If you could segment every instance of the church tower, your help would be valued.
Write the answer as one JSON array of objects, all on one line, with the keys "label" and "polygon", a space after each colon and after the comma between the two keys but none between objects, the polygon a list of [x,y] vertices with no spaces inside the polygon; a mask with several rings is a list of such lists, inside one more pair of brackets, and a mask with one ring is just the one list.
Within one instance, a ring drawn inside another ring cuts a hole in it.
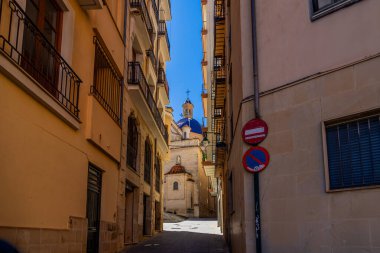
[{"label": "church tower", "polygon": [[192,119],[193,117],[193,109],[194,107],[189,98],[188,97],[182,106],[183,110],[183,118],[188,118]]}]

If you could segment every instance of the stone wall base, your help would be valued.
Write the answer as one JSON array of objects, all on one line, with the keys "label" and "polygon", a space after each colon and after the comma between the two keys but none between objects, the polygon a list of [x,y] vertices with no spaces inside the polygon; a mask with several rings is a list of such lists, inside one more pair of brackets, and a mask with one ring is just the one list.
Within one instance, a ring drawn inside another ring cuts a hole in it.
[{"label": "stone wall base", "polygon": [[87,219],[84,218],[70,217],[69,222],[69,228],[66,230],[27,228],[0,227],[0,238],[12,244],[18,249],[20,253],[35,253],[39,252],[54,253],[86,253],[87,231]]},{"label": "stone wall base", "polygon": [[117,244],[118,240],[117,233],[117,227],[116,223],[113,223],[102,221],[100,223],[100,248],[99,252],[106,253],[116,253],[117,251]]}]

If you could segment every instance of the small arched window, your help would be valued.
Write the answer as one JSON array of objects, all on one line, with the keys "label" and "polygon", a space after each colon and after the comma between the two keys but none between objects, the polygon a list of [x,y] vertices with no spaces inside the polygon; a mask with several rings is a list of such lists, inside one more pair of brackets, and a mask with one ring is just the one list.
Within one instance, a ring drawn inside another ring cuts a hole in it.
[{"label": "small arched window", "polygon": [[178,190],[178,182],[174,182],[173,185],[173,190]]}]

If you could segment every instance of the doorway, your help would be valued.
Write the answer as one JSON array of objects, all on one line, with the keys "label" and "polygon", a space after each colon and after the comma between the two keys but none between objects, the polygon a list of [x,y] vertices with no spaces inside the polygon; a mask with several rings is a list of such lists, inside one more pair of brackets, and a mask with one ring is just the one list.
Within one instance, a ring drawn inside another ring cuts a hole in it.
[{"label": "doorway", "polygon": [[161,229],[161,206],[160,202],[156,201],[155,202],[155,229],[156,231],[160,231]]},{"label": "doorway", "polygon": [[99,234],[100,222],[101,194],[102,178],[102,174],[101,170],[97,168],[93,165],[89,163],[88,175],[87,198],[87,206],[86,210],[88,222],[87,250],[88,253],[99,253]]},{"label": "doorway", "polygon": [[137,192],[137,188],[128,182],[126,182],[125,195],[125,236],[124,241],[125,239],[125,244],[132,244],[134,240],[135,228],[135,220],[137,219],[135,210],[136,206],[135,202],[136,200]]},{"label": "doorway", "polygon": [[152,215],[151,200],[150,196],[144,194],[143,203],[143,235],[151,235],[152,233],[151,219]]}]

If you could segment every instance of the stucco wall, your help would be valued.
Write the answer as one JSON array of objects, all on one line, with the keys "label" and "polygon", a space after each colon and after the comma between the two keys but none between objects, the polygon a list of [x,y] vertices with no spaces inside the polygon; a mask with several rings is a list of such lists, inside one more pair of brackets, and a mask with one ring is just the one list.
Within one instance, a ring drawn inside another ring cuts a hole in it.
[{"label": "stucco wall", "polygon": [[[309,1],[302,0],[280,1],[272,1],[258,0],[257,4],[258,40],[259,54],[261,91],[267,90],[286,83],[360,59],[364,56],[374,55],[380,51],[380,34],[378,30],[380,6],[380,2],[376,0],[365,0],[312,22],[310,20]],[[366,38],[364,44],[362,38]]]},{"label": "stucco wall", "polygon": [[[363,1],[313,22],[309,18],[309,1],[293,0],[288,2],[257,1],[258,44],[260,91],[265,91],[306,76],[348,64],[354,65],[302,82],[298,85],[280,90],[262,97],[260,101],[261,114],[269,127],[269,136],[262,145],[268,149],[271,155],[270,165],[261,175],[262,224],[263,248],[265,252],[361,252],[378,250],[379,206],[373,202],[380,197],[379,189],[349,191],[334,193],[325,193],[325,184],[321,125],[323,121],[373,109],[380,107],[380,93],[379,58],[361,62],[363,58],[380,53],[380,34],[376,26],[379,21],[380,2],[372,0]],[[228,89],[232,94],[227,101],[233,111],[227,107],[237,130],[234,137],[225,174],[224,185],[228,187],[228,178],[232,178],[232,199],[225,193],[226,204],[224,207],[226,236],[231,239],[233,252],[255,252],[253,208],[253,177],[242,169],[241,159],[248,146],[242,143],[239,132],[245,122],[254,117],[253,102],[243,102],[240,115],[238,115],[241,100],[253,94],[251,27],[250,0],[231,1],[231,13],[227,13],[227,20],[231,15],[232,43],[231,57],[233,78],[233,85]],[[228,202],[233,202],[231,212]]]},{"label": "stucco wall", "polygon": [[[380,76],[377,70],[380,66],[380,58],[375,58],[299,84],[261,98],[261,112],[270,129],[269,135],[262,145],[270,152],[271,160],[269,167],[261,173],[260,180],[263,248],[268,252],[356,252],[375,251],[379,249],[379,240],[378,235],[380,220],[380,206],[375,200],[380,197],[380,189],[368,189],[326,193],[325,173],[322,140],[322,122],[374,109],[380,108]],[[234,200],[235,212],[231,217],[233,248],[237,249],[244,240],[238,237],[245,234],[246,252],[254,252],[254,238],[251,232],[253,225],[252,212],[253,202],[252,176],[243,171],[241,166],[234,167],[231,165],[240,163],[242,154],[232,151],[230,165],[232,170],[240,170],[242,173],[233,173],[234,181]],[[242,200],[241,193],[244,197],[245,215],[237,207]],[[249,147],[244,144],[244,151]],[[239,185],[246,185],[244,189]],[[239,174],[245,175],[242,179]]]},{"label": "stucco wall", "polygon": [[2,203],[7,203],[1,210],[1,218],[0,225],[5,226],[47,228],[68,228],[69,216],[86,217],[87,175],[88,163],[92,162],[106,171],[103,176],[102,208],[101,219],[107,221],[114,221],[114,215],[116,211],[116,185],[109,183],[117,179],[117,164],[104,155],[100,151],[85,140],[79,141],[76,137],[75,131],[37,102],[4,76],[0,73],[1,105],[0,113],[2,120],[0,135],[2,144],[0,150],[2,167],[0,179],[0,194]]},{"label": "stucco wall", "polygon": [[[61,53],[63,57],[83,82],[80,87],[79,108],[79,114],[80,122],[72,118],[79,127],[77,131],[51,111],[43,103],[39,102],[20,88],[22,80],[27,80],[42,94],[46,93],[23,71],[7,73],[1,69],[0,79],[1,99],[0,117],[2,122],[1,126],[0,137],[3,144],[0,149],[0,161],[2,169],[0,173],[0,198],[5,207],[0,210],[0,226],[67,229],[70,216],[86,218],[87,183],[88,163],[91,162],[103,170],[101,217],[102,222],[114,223],[116,219],[117,186],[118,170],[118,162],[120,158],[121,130],[101,106],[91,107],[98,102],[89,103],[93,98],[90,93],[90,87],[93,83],[93,69],[95,48],[93,42],[94,31],[93,26],[99,28],[102,37],[112,37],[116,29],[104,29],[105,25],[112,23],[112,18],[107,10],[103,11],[96,19],[103,19],[103,23],[90,19],[85,11],[79,6],[77,1],[65,0],[61,2],[69,9],[63,13],[63,33]],[[122,57],[119,49],[124,47],[122,39],[114,40],[107,45],[111,55],[118,59]],[[88,133],[96,128],[96,138],[102,135],[104,143],[94,139],[95,146],[86,139]],[[116,60],[120,69],[124,69],[124,61]],[[60,109],[60,103],[53,101],[54,105]],[[11,63],[1,55],[3,62]],[[7,2],[2,4],[7,7]]]}]

